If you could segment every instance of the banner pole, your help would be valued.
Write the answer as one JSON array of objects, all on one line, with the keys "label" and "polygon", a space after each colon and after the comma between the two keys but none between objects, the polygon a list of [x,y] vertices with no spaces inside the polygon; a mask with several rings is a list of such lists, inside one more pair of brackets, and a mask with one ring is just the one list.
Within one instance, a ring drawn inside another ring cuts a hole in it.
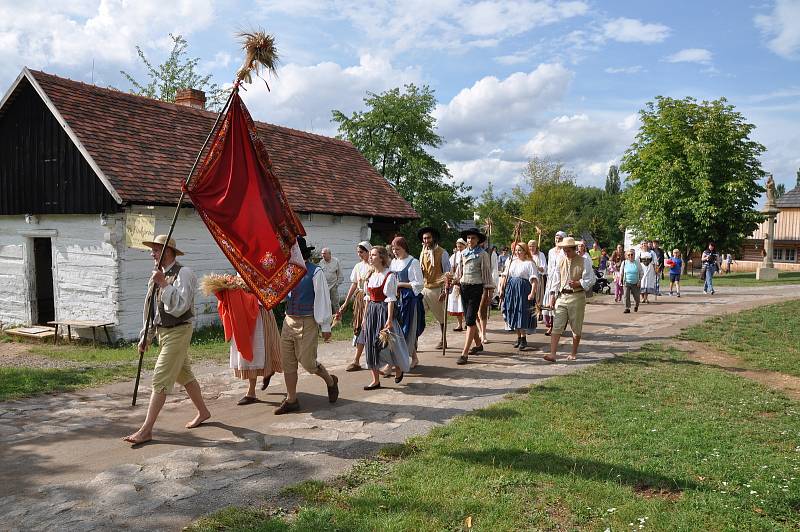
[{"label": "banner pole", "polygon": [[[168,232],[166,242],[168,243],[172,236],[185,194],[184,187],[188,186],[201,159],[203,152],[217,128],[223,115],[226,114],[234,95],[238,92],[239,82],[237,81],[234,85],[223,108],[222,108],[196,157],[191,169],[188,174],[184,182]],[[148,292],[147,299],[147,313],[144,332],[145,344],[153,318],[153,299],[155,292],[155,285],[152,290]],[[136,406],[138,390],[143,362],[144,352],[140,352],[132,399],[132,406]],[[162,252],[155,270],[161,270],[164,257]]]}]

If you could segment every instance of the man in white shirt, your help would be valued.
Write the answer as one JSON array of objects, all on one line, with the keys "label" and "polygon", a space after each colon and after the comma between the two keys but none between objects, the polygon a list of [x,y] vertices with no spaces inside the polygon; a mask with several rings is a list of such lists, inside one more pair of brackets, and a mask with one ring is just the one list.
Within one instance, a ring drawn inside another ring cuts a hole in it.
[{"label": "man in white shirt", "polygon": [[[197,281],[193,272],[176,261],[176,256],[184,254],[176,246],[174,239],[167,240],[167,235],[159,235],[152,241],[142,242],[151,249],[151,255],[157,267],[161,260],[162,268],[154,270],[150,279],[143,312],[144,327],[140,333],[139,352],[144,353],[157,333],[159,337],[160,352],[153,372],[151,397],[145,421],[138,431],[122,439],[134,445],[146,443],[152,439],[152,429],[169,393],[176,382],[183,386],[197,410],[197,415],[186,424],[186,428],[195,428],[211,417],[204,402],[200,387],[191,370],[188,353],[193,330],[194,314],[194,299]],[[148,315],[152,315],[152,320],[148,325]]]},{"label": "man in white shirt", "polygon": [[296,395],[298,378],[298,364],[302,366],[308,373],[317,375],[326,382],[329,402],[335,403],[339,396],[338,379],[335,375],[330,375],[326,369],[317,359],[318,337],[321,329],[323,340],[330,341],[332,311],[330,301],[329,289],[322,269],[310,262],[311,251],[315,248],[307,246],[304,237],[298,237],[297,241],[308,272],[289,294],[286,301],[286,313],[281,332],[281,346],[282,364],[287,392],[286,398],[273,413],[279,415],[300,410],[300,405]]},{"label": "man in white shirt", "polygon": [[554,322],[551,337],[551,347],[549,355],[544,356],[545,361],[556,362],[556,353],[559,341],[568,322],[573,332],[572,351],[566,360],[575,360],[581,336],[586,302],[586,292],[591,290],[595,281],[591,260],[578,255],[576,241],[571,237],[566,237],[557,245],[563,250],[563,255],[557,259],[557,266],[552,270],[550,282],[559,294],[554,308]]},{"label": "man in white shirt", "polygon": [[319,267],[323,270],[329,288],[330,298],[332,308],[338,308],[339,304],[339,294],[338,296],[339,287],[342,283],[344,278],[339,259],[332,256],[331,250],[326,247],[321,250],[322,258],[319,263]]}]

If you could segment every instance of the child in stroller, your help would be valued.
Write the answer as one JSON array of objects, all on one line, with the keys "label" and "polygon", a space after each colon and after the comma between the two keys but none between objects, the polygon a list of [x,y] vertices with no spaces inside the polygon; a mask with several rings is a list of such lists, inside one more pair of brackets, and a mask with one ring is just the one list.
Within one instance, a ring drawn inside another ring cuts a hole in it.
[{"label": "child in stroller", "polygon": [[611,293],[611,284],[609,280],[605,278],[604,273],[597,268],[593,268],[594,272],[596,276],[596,280],[592,290],[595,293],[601,293],[607,295]]}]

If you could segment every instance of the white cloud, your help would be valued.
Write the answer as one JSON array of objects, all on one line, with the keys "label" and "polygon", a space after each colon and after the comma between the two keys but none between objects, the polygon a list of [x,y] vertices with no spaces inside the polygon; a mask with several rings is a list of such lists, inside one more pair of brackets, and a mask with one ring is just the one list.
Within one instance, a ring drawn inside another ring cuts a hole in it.
[{"label": "white cloud", "polygon": [[669,27],[659,23],[644,23],[640,20],[627,18],[623,17],[608,21],[603,26],[603,36],[607,39],[628,43],[631,42],[636,42],[648,44],[662,42],[667,39],[671,31]]},{"label": "white cloud", "polygon": [[215,19],[211,0],[181,0],[170,2],[155,0],[139,0],[132,2],[121,0],[87,0],[71,3],[34,0],[26,2],[4,2],[0,4],[0,61],[6,68],[18,68],[26,64],[35,68],[42,68],[49,65],[65,67],[84,65],[95,59],[121,65],[129,64],[136,56],[135,45],[140,44],[147,48],[162,45],[168,32],[186,34],[209,25]]},{"label": "white cloud", "polygon": [[643,66],[639,65],[624,67],[609,67],[605,69],[605,72],[611,74],[634,74],[644,72],[646,71]]},{"label": "white cloud", "polygon": [[496,140],[516,131],[523,130],[534,126],[545,111],[561,101],[574,74],[560,64],[542,64],[530,73],[517,72],[502,80],[492,76],[487,76],[474,83],[472,87],[463,89],[448,103],[438,105],[433,115],[438,119],[440,133],[448,140],[458,140],[476,142]]},{"label": "white cloud", "polygon": [[581,1],[557,2],[553,0],[524,1],[502,0],[484,0],[477,2],[457,0],[340,0],[333,2],[317,2],[302,0],[299,8],[293,0],[263,0],[257,5],[267,13],[280,13],[301,17],[314,17],[335,20],[346,20],[360,33],[364,35],[372,48],[387,47],[396,52],[415,48],[459,50],[468,47],[492,47],[498,45],[501,39],[523,33],[535,28],[586,14],[589,10],[588,2]]},{"label": "white cloud", "polygon": [[363,100],[367,92],[379,93],[391,88],[414,82],[419,84],[420,74],[417,68],[396,69],[387,59],[364,54],[357,65],[344,67],[332,62],[325,62],[310,66],[289,64],[280,68],[278,77],[270,80],[271,92],[266,92],[262,80],[256,80],[242,96],[250,108],[255,119],[328,135],[335,135],[336,127],[331,122],[331,111],[336,108],[347,114],[363,108]]},{"label": "white cloud", "polygon": [[713,56],[712,52],[706,49],[698,48],[687,48],[679,51],[665,58],[665,61],[672,63],[677,63],[684,62],[704,64],[710,64]]},{"label": "white cloud", "polygon": [[548,125],[537,132],[521,149],[526,158],[537,156],[546,157],[565,162],[583,178],[585,182],[592,182],[589,178],[604,175],[609,165],[618,160],[634,138],[639,124],[638,115],[634,114],[622,115],[614,113],[595,113],[592,117],[584,113],[572,115],[565,115],[552,119]]},{"label": "white cloud", "polygon": [[798,21],[800,17],[800,0],[776,0],[773,11],[768,15],[759,15],[755,17],[754,22],[761,31],[764,37],[768,38],[767,46],[775,53],[788,59],[797,58],[800,53],[800,25]]},{"label": "white cloud", "polygon": [[510,161],[491,156],[468,160],[448,162],[446,166],[455,179],[473,187],[473,193],[480,193],[491,180],[497,191],[507,191],[522,182],[521,175],[525,165],[525,161]]}]

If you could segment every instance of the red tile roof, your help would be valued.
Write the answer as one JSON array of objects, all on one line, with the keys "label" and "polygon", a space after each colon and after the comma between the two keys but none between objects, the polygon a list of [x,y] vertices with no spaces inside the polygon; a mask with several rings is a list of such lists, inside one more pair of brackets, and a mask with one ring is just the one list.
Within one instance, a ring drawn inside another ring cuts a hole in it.
[{"label": "red tile roof", "polygon": [[[180,187],[216,118],[216,113],[190,108],[70,80],[38,71],[30,72],[126,204],[175,204],[180,193]],[[275,172],[295,211],[407,219],[418,218],[416,212],[349,142],[257,121],[257,127],[273,162]]]}]

